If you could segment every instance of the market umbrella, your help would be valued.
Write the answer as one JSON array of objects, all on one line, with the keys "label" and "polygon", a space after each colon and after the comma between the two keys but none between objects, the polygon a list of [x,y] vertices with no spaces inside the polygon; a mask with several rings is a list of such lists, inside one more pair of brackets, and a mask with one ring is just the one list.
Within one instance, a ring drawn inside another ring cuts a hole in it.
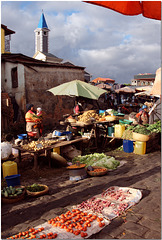
[{"label": "market umbrella", "polygon": [[135,93],[135,89],[133,89],[129,87],[122,87],[124,88],[120,88],[114,91],[117,93]]},{"label": "market umbrella", "polygon": [[151,91],[152,87],[153,86],[138,86],[134,89],[137,91]]},{"label": "market umbrella", "polygon": [[154,83],[150,93],[152,95],[161,95],[161,68],[160,68],[158,69],[157,69]]},{"label": "market umbrella", "polygon": [[161,20],[161,1],[85,1],[85,2],[101,6],[115,11],[125,15],[137,15],[141,14],[145,17],[158,20]]},{"label": "market umbrella", "polygon": [[95,86],[99,87],[97,88],[105,89],[109,90],[112,89],[112,86],[111,86],[107,84],[101,83]]},{"label": "market umbrella", "polygon": [[74,96],[83,97],[91,99],[98,100],[98,99],[100,96],[101,95],[107,92],[108,91],[99,88],[88,83],[84,82],[80,80],[75,80],[65,83],[62,84],[56,87],[52,88],[46,91],[49,91],[55,95],[64,95],[74,97]]}]

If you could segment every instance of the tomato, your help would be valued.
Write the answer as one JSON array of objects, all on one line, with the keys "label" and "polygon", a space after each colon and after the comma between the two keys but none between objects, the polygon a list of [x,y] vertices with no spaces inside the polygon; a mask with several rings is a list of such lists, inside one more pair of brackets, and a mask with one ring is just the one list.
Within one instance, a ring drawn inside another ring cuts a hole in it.
[{"label": "tomato", "polygon": [[103,226],[101,222],[99,223],[99,227],[102,227]]}]

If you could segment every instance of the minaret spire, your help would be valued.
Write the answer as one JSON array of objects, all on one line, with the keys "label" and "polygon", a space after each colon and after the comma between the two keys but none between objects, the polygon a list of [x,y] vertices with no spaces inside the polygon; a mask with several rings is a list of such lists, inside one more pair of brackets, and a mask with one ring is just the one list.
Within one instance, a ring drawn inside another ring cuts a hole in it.
[{"label": "minaret spire", "polygon": [[36,30],[35,31],[35,54],[38,51],[46,53],[48,53],[48,33],[50,30],[48,28],[45,18],[43,11],[43,10],[42,8],[42,12],[40,20],[38,24],[38,26]]}]

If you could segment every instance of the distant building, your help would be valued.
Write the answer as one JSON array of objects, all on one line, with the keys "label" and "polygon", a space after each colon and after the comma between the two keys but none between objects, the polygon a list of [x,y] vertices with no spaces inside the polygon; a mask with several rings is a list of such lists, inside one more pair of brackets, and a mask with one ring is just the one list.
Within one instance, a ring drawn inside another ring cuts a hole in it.
[{"label": "distant building", "polygon": [[148,85],[152,86],[155,80],[155,74],[147,73],[143,74],[134,75],[134,79],[131,80],[131,85],[136,86],[148,86]]},{"label": "distant building", "polygon": [[16,33],[12,30],[11,30],[6,26],[2,24],[1,25],[1,53],[10,53],[10,48],[11,34],[12,34]]}]

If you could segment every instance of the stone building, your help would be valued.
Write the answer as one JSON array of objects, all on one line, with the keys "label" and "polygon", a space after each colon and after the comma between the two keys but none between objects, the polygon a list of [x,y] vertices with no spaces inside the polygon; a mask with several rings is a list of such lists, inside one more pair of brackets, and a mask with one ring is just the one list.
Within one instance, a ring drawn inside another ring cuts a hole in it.
[{"label": "stone building", "polygon": [[45,113],[46,117],[45,118],[44,124],[52,127],[56,125],[63,115],[67,113],[71,113],[74,105],[74,99],[69,97],[55,96],[49,92],[47,90],[63,83],[77,79],[84,81],[84,67],[77,66],[73,65],[69,65],[65,63],[55,63],[45,62],[31,58],[22,54],[14,54],[2,54],[1,59],[1,84],[2,92],[7,92],[10,96],[14,96],[19,107],[24,115],[26,111],[26,104],[31,103],[35,105],[35,107],[41,107]]},{"label": "stone building", "polygon": [[138,74],[133,77],[135,78],[131,80],[131,85],[136,86],[146,86],[148,85],[153,86],[153,84],[155,80],[155,74],[147,73],[143,74]]}]

